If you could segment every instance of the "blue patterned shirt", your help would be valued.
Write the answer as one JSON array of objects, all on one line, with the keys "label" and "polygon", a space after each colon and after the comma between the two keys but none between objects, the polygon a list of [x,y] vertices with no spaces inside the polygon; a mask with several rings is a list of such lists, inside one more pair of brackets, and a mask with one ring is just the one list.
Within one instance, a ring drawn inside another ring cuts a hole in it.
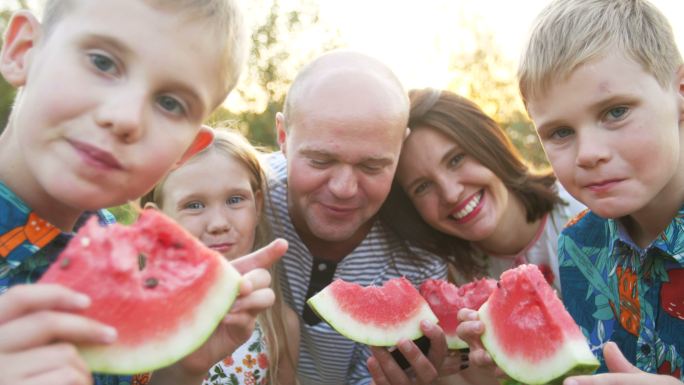
[{"label": "blue patterned shirt", "polygon": [[[5,185],[5,184],[0,181],[0,295],[15,285],[33,283],[38,280],[66,245],[73,235],[63,232],[38,216],[17,196]],[[129,376],[95,375],[93,376],[95,385],[135,385],[135,377]],[[106,210],[101,210],[94,213],[103,225],[115,223],[115,218]]]},{"label": "blue patterned shirt", "polygon": [[602,347],[609,340],[616,342],[627,359],[643,371],[671,375],[683,381],[684,325],[684,206],[675,218],[653,243],[644,249],[637,246],[618,221],[602,218],[588,211],[569,223],[559,239],[560,276],[563,289],[563,302],[588,339],[592,350],[602,363],[599,373],[607,370],[602,355]]}]

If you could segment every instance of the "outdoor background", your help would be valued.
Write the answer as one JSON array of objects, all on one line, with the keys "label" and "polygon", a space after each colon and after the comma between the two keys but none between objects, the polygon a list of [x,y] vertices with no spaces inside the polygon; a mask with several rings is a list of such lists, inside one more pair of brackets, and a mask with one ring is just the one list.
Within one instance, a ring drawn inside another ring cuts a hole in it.
[{"label": "outdoor background", "polygon": [[[367,53],[387,63],[396,73],[407,89],[429,87],[449,89],[475,101],[505,129],[516,146],[531,165],[540,168],[547,166],[544,154],[520,101],[515,80],[517,60],[531,22],[548,0],[527,0],[523,2],[505,0],[242,0],[252,33],[251,53],[238,88],[230,94],[223,107],[214,113],[207,123],[229,125],[242,131],[255,145],[275,149],[274,114],[280,110],[287,89],[296,72],[305,64],[321,53],[334,48],[349,48]],[[684,43],[684,25],[675,24],[674,16],[684,14],[684,2],[680,0],[651,0],[670,18],[680,46]],[[40,13],[42,0],[0,0],[0,29],[4,30],[12,12],[19,8],[28,8]],[[0,78],[0,132],[5,126],[15,91]],[[125,217],[127,213],[117,211],[118,216]]]}]

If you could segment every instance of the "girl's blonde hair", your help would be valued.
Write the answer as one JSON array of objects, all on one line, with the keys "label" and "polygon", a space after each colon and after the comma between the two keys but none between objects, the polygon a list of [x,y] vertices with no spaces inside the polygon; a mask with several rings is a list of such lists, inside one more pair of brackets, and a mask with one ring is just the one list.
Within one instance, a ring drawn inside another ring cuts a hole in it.
[{"label": "girl's blonde hair", "polygon": [[[230,158],[239,161],[250,174],[250,184],[255,196],[260,196],[261,202],[257,202],[261,208],[257,225],[253,249],[257,249],[268,244],[273,238],[270,226],[266,216],[266,204],[270,205],[265,167],[260,160],[259,152],[243,135],[236,131],[225,129],[215,129],[213,142],[206,148],[189,159],[187,163],[197,162],[210,153],[219,152]],[[291,366],[296,367],[294,359],[290,354],[290,344],[296,341],[288,341],[285,322],[286,317],[285,306],[280,283],[279,265],[275,264],[269,271],[272,277],[271,287],[275,294],[276,300],[273,306],[261,313],[257,319],[266,336],[269,357],[268,378],[268,383],[276,384],[278,376],[278,367],[281,360],[288,360]],[[163,189],[172,170],[153,189],[141,199],[141,207],[148,202],[154,203],[161,209],[164,203]],[[284,352],[284,357],[279,352]]]}]

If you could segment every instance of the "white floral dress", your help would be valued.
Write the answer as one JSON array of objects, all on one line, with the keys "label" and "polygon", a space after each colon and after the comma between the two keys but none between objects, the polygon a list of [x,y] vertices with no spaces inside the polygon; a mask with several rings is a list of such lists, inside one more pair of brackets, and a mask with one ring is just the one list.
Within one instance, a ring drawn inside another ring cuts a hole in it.
[{"label": "white floral dress", "polygon": [[254,331],[247,342],[234,351],[232,355],[219,362],[212,367],[202,385],[266,385],[269,361],[267,347],[265,338],[258,322]]}]

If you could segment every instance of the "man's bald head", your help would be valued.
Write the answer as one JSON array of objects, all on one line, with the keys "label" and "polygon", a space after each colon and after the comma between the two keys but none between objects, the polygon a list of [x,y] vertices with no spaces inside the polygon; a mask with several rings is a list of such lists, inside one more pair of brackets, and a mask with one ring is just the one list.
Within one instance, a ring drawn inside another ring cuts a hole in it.
[{"label": "man's bald head", "polygon": [[[385,64],[374,58],[357,52],[347,51],[333,51],[319,57],[300,71],[290,88],[286,98],[283,112],[285,126],[288,131],[302,117],[306,118],[306,111],[311,100],[325,100],[335,94],[337,100],[342,95],[350,103],[345,103],[347,108],[359,108],[360,112],[366,104],[382,105],[382,111],[388,115],[379,118],[394,119],[408,123],[409,103],[407,94],[399,80]],[[332,111],[343,106],[329,104],[325,107]],[[319,102],[317,108],[321,108]],[[405,123],[401,129],[405,129]]]}]

